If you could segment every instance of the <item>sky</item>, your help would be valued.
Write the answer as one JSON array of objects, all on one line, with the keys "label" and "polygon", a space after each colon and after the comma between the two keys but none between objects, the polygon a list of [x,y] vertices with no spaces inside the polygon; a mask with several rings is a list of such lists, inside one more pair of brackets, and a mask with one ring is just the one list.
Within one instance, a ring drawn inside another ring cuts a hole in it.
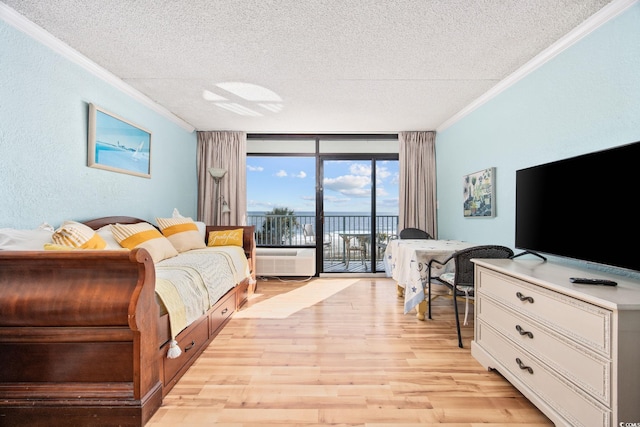
[{"label": "sky", "polygon": [[[276,208],[286,207],[295,212],[315,212],[315,157],[264,157],[248,156],[247,161],[247,211],[252,212],[270,211]],[[370,212],[372,186],[370,161],[325,161],[324,166],[325,175],[323,179],[325,212]],[[398,161],[377,161],[377,213],[398,214]]]}]

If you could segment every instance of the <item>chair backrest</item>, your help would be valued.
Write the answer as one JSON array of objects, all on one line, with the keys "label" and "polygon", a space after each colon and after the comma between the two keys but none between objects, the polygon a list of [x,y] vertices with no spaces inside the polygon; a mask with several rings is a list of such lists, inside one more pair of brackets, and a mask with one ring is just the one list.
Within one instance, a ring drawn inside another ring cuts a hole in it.
[{"label": "chair backrest", "polygon": [[312,243],[315,243],[315,233],[313,228],[313,224],[309,223],[303,225],[303,236],[306,244],[308,240]]},{"label": "chair backrest", "polygon": [[432,239],[432,236],[426,231],[415,228],[406,228],[401,231],[399,235],[400,239]]},{"label": "chair backrest", "polygon": [[313,224],[309,223],[305,224],[304,223],[303,232],[304,236],[310,237],[314,236]]},{"label": "chair backrest", "polygon": [[513,256],[513,252],[509,247],[494,245],[482,245],[460,250],[454,253],[452,257],[455,263],[455,276],[454,283],[458,286],[472,286],[474,283],[474,265],[471,261],[471,259],[489,258],[493,259],[506,258]]}]

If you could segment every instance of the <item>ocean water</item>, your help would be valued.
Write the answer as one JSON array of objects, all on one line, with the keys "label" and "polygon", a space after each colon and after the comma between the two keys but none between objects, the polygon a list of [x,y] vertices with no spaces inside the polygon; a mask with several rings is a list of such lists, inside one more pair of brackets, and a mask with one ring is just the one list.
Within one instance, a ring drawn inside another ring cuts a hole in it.
[{"label": "ocean water", "polygon": [[[361,231],[362,232],[369,232],[372,228],[372,221],[371,214],[367,212],[326,212],[324,218],[324,233],[329,234],[335,234],[346,231],[351,232]],[[377,214],[376,231],[378,234],[397,235],[397,226],[398,216],[391,214]],[[317,230],[315,212],[307,211],[294,212],[299,226],[294,232],[296,236],[302,236],[303,224],[312,224],[315,232]],[[255,225],[258,232],[263,229],[264,219],[267,211],[249,211],[247,222],[250,225]]]},{"label": "ocean water", "polygon": [[96,144],[95,157],[96,163],[115,168],[122,169],[145,174],[149,174],[149,152],[138,151],[116,147],[110,144],[98,142]]}]

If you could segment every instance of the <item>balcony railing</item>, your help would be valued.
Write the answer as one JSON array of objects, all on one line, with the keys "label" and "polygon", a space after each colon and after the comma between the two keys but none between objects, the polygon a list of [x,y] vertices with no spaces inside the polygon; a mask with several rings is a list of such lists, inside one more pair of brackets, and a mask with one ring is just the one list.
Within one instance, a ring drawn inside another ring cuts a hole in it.
[{"label": "balcony railing", "polygon": [[[258,246],[277,247],[294,247],[303,246],[316,247],[315,239],[321,237],[316,235],[318,228],[316,224],[316,217],[312,215],[262,215],[249,214],[247,218],[248,225],[254,225],[256,230],[256,240]],[[372,229],[371,225],[372,217],[368,215],[334,215],[330,214],[324,216],[324,238],[334,235],[353,233],[371,233]],[[375,217],[375,226],[376,240],[384,241],[397,235],[398,215],[380,215]],[[305,229],[311,230],[311,235],[305,234]]]},{"label": "balcony railing", "polygon": [[[398,215],[379,215],[373,218],[369,215],[350,215],[328,214],[324,216],[323,236],[318,235],[318,229],[315,215],[281,215],[249,214],[247,218],[248,225],[255,225],[257,245],[261,247],[317,247],[316,240],[323,249],[324,266],[342,263],[347,270],[351,270],[350,263],[355,264],[359,262],[363,265],[370,264],[365,269],[370,271],[370,265],[373,251],[375,251],[377,270],[381,269],[384,250],[388,241],[397,237]],[[375,227],[371,227],[374,220]]]}]

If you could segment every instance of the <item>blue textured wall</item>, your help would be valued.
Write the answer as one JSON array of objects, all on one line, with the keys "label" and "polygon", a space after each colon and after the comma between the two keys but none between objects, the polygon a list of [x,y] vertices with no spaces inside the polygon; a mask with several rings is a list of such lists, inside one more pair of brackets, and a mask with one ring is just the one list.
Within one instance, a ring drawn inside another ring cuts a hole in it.
[{"label": "blue textured wall", "polygon": [[[492,243],[515,247],[515,173],[518,169],[640,140],[640,4],[636,5],[601,27],[481,107],[437,135],[436,142],[437,167],[438,229],[440,238],[465,240],[478,243]],[[491,219],[464,218],[462,210],[462,176],[489,167],[496,167],[497,217]],[[595,214],[587,218],[586,231],[606,232],[606,224],[598,224]],[[619,205],[607,207],[613,209],[628,209],[632,199],[630,194],[630,200],[618,200]]]},{"label": "blue textured wall", "polygon": [[[174,207],[195,219],[197,202],[196,152],[196,134],[185,130],[173,122],[144,106],[137,101],[4,22],[0,22],[0,227],[33,228],[45,221],[55,226],[68,219],[80,220],[109,215],[129,215],[151,220],[158,216],[170,216]],[[93,103],[152,132],[151,180],[87,167],[88,103]]]}]

